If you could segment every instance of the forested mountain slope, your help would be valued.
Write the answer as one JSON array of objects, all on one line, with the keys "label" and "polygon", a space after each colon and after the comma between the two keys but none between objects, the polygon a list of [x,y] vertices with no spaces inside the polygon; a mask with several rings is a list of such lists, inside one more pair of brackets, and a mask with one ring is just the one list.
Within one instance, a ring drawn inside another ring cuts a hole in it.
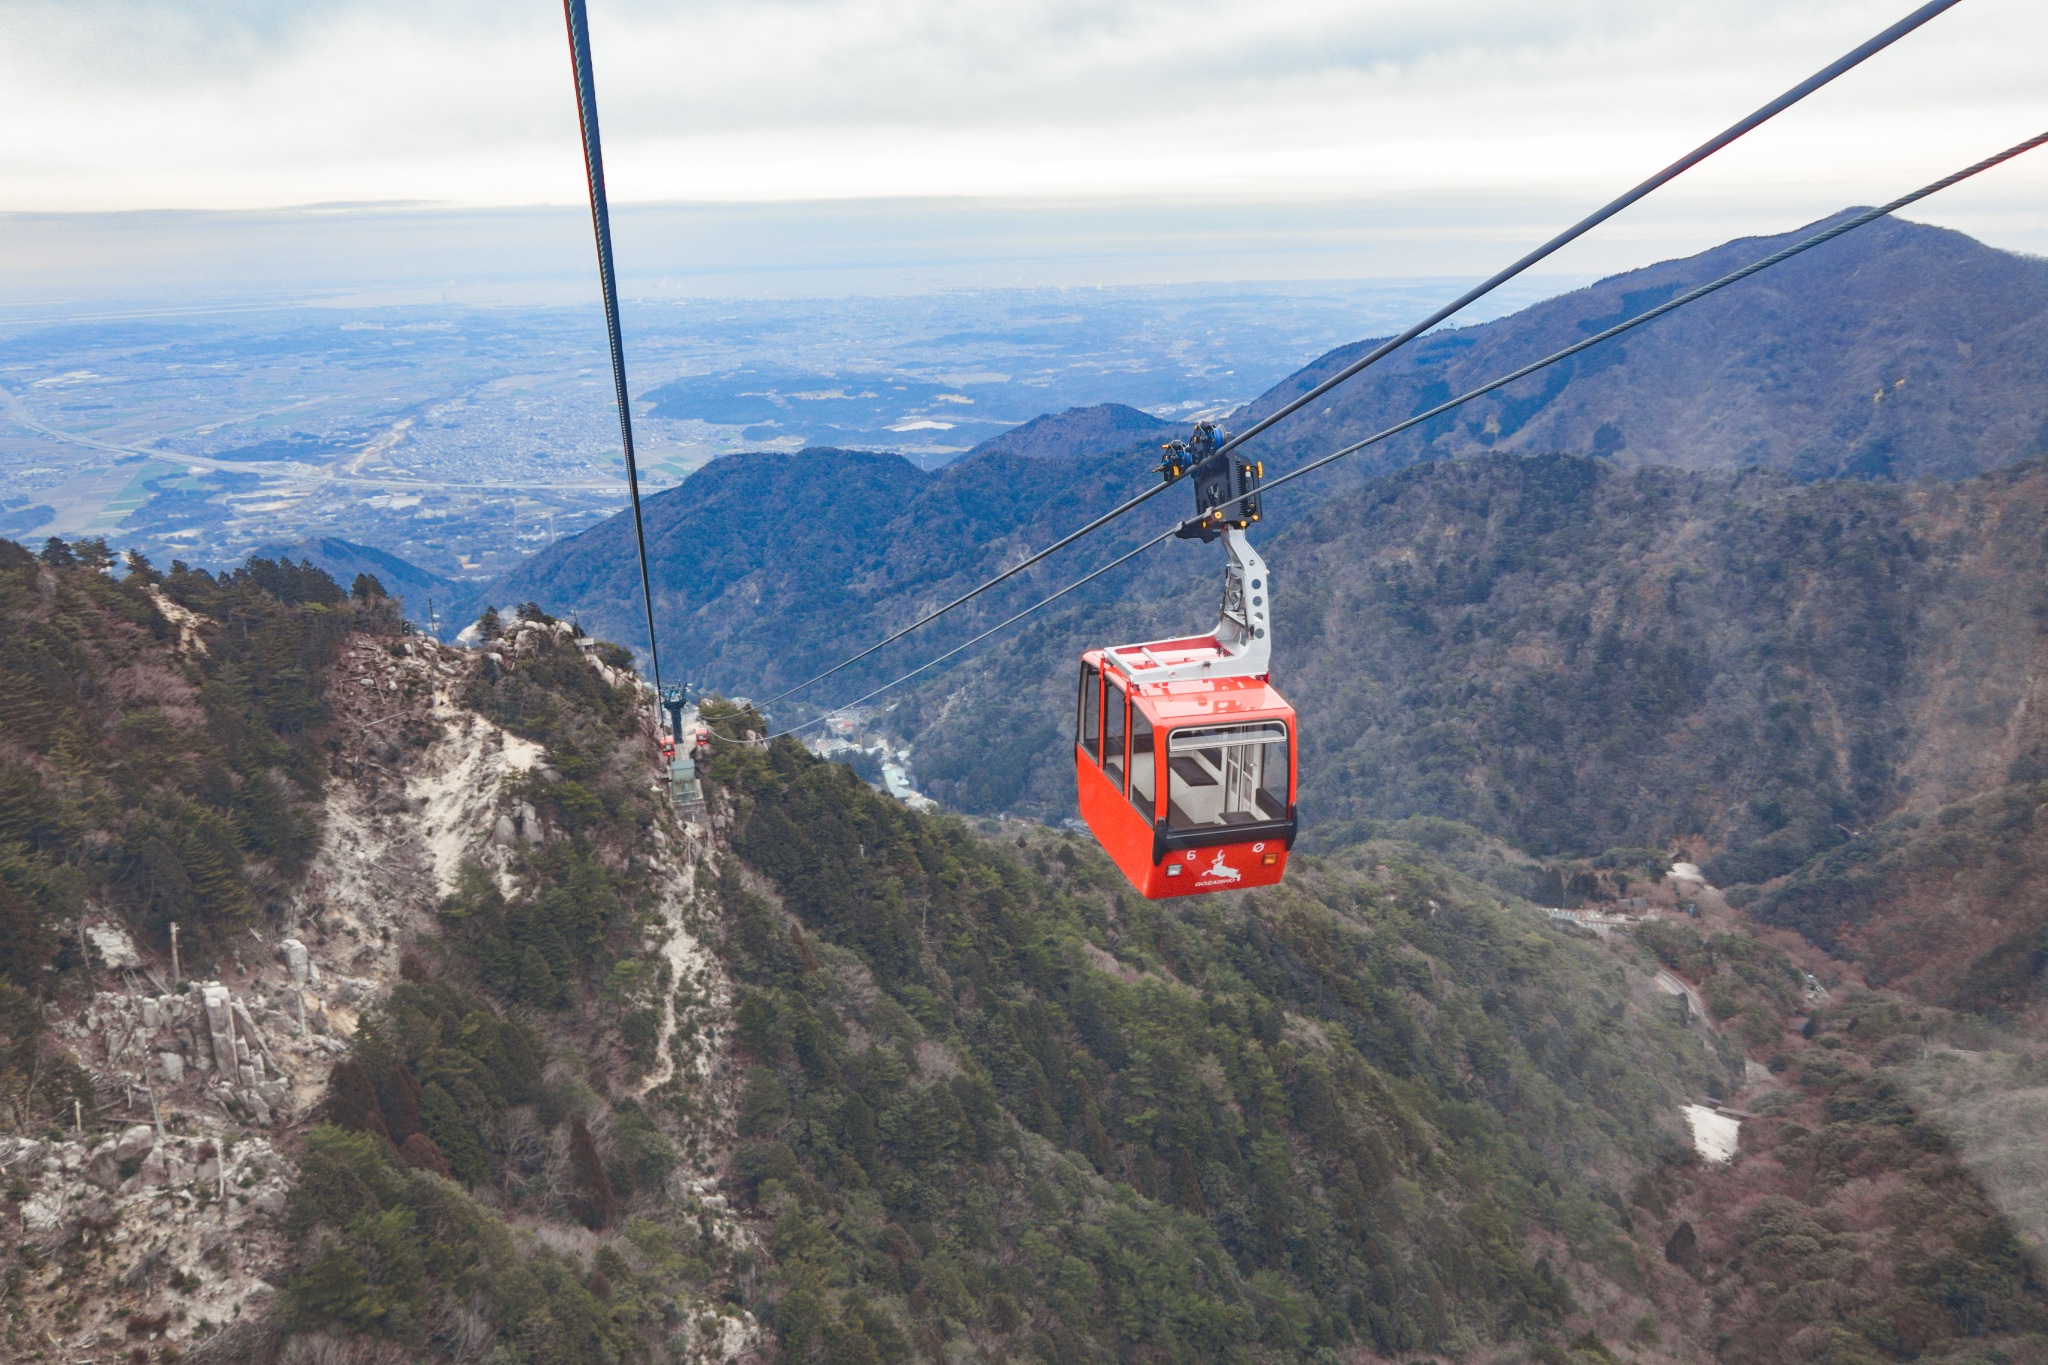
[{"label": "forested mountain slope", "polygon": [[[997,453],[966,457],[930,474],[891,454],[821,449],[721,459],[643,503],[665,670],[747,696],[766,696],[842,659],[892,626],[904,624],[1156,481],[1157,441],[1129,449],[1057,459],[1021,459]],[[631,518],[622,515],[552,546],[490,588],[499,605],[533,600],[615,640],[645,640]],[[1090,544],[1033,573],[986,605],[1019,604],[1062,580],[1080,564],[1097,564],[1112,555],[1107,544]],[[1120,527],[1114,543],[1187,514],[1178,499],[1161,498]],[[900,652],[842,675],[847,686],[895,675]],[[933,633],[931,640],[964,640],[975,617],[962,617]]]},{"label": "forested mountain slope", "polygon": [[[0,693],[9,708],[0,814],[0,1159],[24,1232],[0,1251],[8,1358],[294,1362],[494,1361],[1253,1362],[1441,1357],[1508,1363],[1759,1361],[2027,1358],[2048,1311],[2010,1226],[1899,1088],[1897,1065],[1947,1023],[1856,996],[1817,1010],[1785,955],[1736,930],[1675,925],[1631,939],[1578,935],[1409,845],[1381,839],[1298,860],[1281,889],[1166,906],[1139,902],[1086,840],[1035,826],[983,826],[908,810],[789,741],[719,750],[705,772],[711,827],[685,827],[660,793],[648,704],[617,651],[533,612],[467,652],[409,636],[369,582],[352,599],[312,566],[257,561],[236,574],[104,572],[100,546],[0,547]],[[1678,1106],[1713,1097],[1756,1109],[1734,1167],[1693,1157]],[[1699,982],[1719,1024],[1702,1023],[1651,981],[1665,964]],[[275,1113],[227,1085],[236,1066],[260,1076]],[[721,729],[759,728],[757,715],[710,705]],[[166,916],[185,929],[174,971]]]},{"label": "forested mountain slope", "polygon": [[[1920,224],[1883,221],[1273,497],[1269,523],[1295,524],[1314,502],[1382,471],[1441,458],[1499,452],[1596,454],[1623,468],[1775,468],[1797,479],[1963,477],[2048,451],[2048,412],[2037,376],[2048,363],[2048,265]],[[724,458],[645,503],[663,653],[675,673],[750,696],[771,696],[1150,485],[1160,430],[1153,418],[1107,405],[1039,418],[933,475],[893,455],[827,450]],[[1766,253],[1791,236],[1741,241],[1617,277],[1483,325],[1441,332],[1401,352],[1255,443],[1271,474],[1361,436]],[[488,591],[500,605],[531,599],[623,641],[644,635],[628,517],[620,517],[546,550]],[[1185,497],[1169,496],[921,638],[934,653],[1185,514]],[[1074,605],[1106,605],[1188,574],[1187,557],[1154,557],[1147,565],[1085,589]],[[816,701],[855,695],[922,658],[908,646],[848,671]],[[1239,426],[1370,346],[1363,341],[1322,358],[1233,418]],[[1050,793],[968,797],[974,810],[1022,800],[1043,809]]]},{"label": "forested mountain slope", "polygon": [[[1304,718],[1303,809],[1313,843],[1353,821],[1444,815],[1494,831],[1533,851],[1583,854],[1690,837],[1726,883],[1767,880],[1894,811],[1925,809],[1997,786],[2017,763],[2043,761],[2039,685],[2048,471],[2036,463],[1951,484],[1803,483],[1778,474],[1627,470],[1606,459],[1495,456],[1420,466],[1303,507],[1272,498],[1276,675]],[[986,571],[1128,488],[1136,453],[1075,461],[1076,485],[1052,487],[1019,533],[1011,479],[999,461],[967,461],[933,477],[888,456],[783,457],[727,466],[649,502],[670,673],[762,696],[857,650],[881,628],[968,585],[964,564]],[[906,689],[890,723],[913,745],[918,779],[951,808],[1061,815],[1072,809],[1065,726],[1073,659],[1087,645],[1201,629],[1213,615],[1216,552],[1178,541],[1044,613],[949,670]],[[822,701],[850,696],[973,633],[1109,550],[1078,554],[805,695]],[[510,588],[580,581],[615,604],[632,602],[634,562],[615,525],[560,547]],[[806,516],[771,518],[759,498],[763,486]],[[1171,494],[1141,512],[1148,524],[1172,516]]]},{"label": "forested mountain slope", "polygon": [[[1995,250],[1953,231],[1887,218],[1370,450],[1358,461],[1373,471],[1491,451],[1602,454],[1626,465],[1666,465],[1695,470],[1760,466],[1811,478],[1956,478],[2048,453],[2048,398],[2037,378],[2048,366],[2048,261]],[[1259,440],[1257,449],[1276,470],[1364,437],[1810,235],[1833,218],[1780,236],[1737,240],[1697,255],[1628,272],[1489,323],[1437,332],[1390,357]],[[1242,427],[1372,348],[1362,341],[1329,353],[1239,412],[1226,425]]]}]

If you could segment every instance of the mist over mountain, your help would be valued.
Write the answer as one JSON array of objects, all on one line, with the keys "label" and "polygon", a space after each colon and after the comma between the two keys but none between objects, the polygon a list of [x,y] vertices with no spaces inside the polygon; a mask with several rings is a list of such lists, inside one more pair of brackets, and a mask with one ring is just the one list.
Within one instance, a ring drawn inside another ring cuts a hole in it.
[{"label": "mist over mountain", "polygon": [[[2048,365],[2048,261],[1996,250],[1955,231],[1883,219],[1354,457],[1368,471],[1487,452],[1600,454],[1632,467],[1656,464],[1692,469],[1762,466],[1806,478],[1956,478],[2048,452],[2048,393],[2038,379]],[[1485,324],[1436,332],[1396,353],[1259,439],[1256,447],[1276,470],[1351,443],[1793,243],[1852,212],[1778,236],[1736,240],[1697,255],[1628,272]],[[1328,353],[1233,416],[1226,425],[1242,427],[1372,349],[1369,339]]]},{"label": "mist over mountain", "polygon": [[[1623,467],[1774,468],[1798,479],[1960,477],[2048,450],[2048,398],[2036,379],[2048,362],[2048,263],[1991,249],[1958,233],[1886,219],[1294,486],[1268,501],[1276,523],[1374,473],[1418,462],[1492,452],[1597,454]],[[877,636],[1149,484],[1155,444],[1172,426],[1115,404],[1045,415],[988,441],[951,467],[925,474],[893,456],[829,451],[728,457],[646,503],[664,652],[690,673],[751,694],[768,694],[844,657],[842,629],[856,619]],[[1437,333],[1397,354],[1254,443],[1271,474],[1393,422],[1776,249],[1800,234],[1745,240],[1613,278],[1487,324]],[[628,641],[644,636],[623,518],[547,549],[492,588],[494,601],[534,598]],[[1323,357],[1231,419],[1236,426],[1311,385],[1373,344],[1365,340]],[[1089,544],[1057,573],[1041,569],[986,605],[1012,608],[1108,554]],[[1133,538],[1183,512],[1155,505],[1118,528]],[[845,682],[874,684],[892,675],[886,658],[846,673]],[[942,628],[928,638],[940,646],[966,637]],[[1056,481],[1039,460],[1064,461]]]}]

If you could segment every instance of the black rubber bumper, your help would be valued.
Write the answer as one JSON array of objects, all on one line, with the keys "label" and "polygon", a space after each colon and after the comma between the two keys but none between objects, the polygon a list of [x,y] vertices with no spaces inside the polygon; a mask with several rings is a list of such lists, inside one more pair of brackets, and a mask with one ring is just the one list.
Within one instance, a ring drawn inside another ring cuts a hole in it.
[{"label": "black rubber bumper", "polygon": [[1298,824],[1296,808],[1290,805],[1288,818],[1281,820],[1180,831],[1170,830],[1164,820],[1155,821],[1152,860],[1154,866],[1160,865],[1168,853],[1173,851],[1257,841],[1280,842],[1290,850],[1296,837]]}]

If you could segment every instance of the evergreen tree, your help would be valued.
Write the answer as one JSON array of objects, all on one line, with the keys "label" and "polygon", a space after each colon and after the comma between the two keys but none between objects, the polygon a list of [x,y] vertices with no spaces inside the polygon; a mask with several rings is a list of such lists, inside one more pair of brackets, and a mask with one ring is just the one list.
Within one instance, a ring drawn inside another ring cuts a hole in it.
[{"label": "evergreen tree", "polygon": [[523,954],[519,971],[518,997],[521,1001],[541,1008],[552,1009],[559,1008],[562,1002],[562,990],[546,958],[537,947],[528,946]]},{"label": "evergreen tree", "polygon": [[352,1058],[343,1058],[330,1071],[326,1109],[328,1120],[338,1127],[371,1134],[389,1142],[390,1135],[380,1110],[375,1087],[361,1064]]},{"label": "evergreen tree", "polygon": [[571,1199],[572,1208],[579,1220],[594,1231],[616,1223],[619,1213],[618,1199],[584,1118],[578,1114],[572,1119],[570,1137],[570,1159],[574,1193]]},{"label": "evergreen tree", "polygon": [[388,1134],[391,1140],[402,1147],[409,1138],[422,1131],[419,1084],[408,1067],[401,1062],[394,1061],[388,1073],[382,1092],[382,1107]]},{"label": "evergreen tree", "polygon": [[492,1177],[489,1158],[475,1132],[452,1095],[437,1083],[430,1083],[421,1089],[420,1104],[425,1133],[444,1157],[453,1177],[467,1184],[489,1183]]},{"label": "evergreen tree", "polygon": [[424,1132],[414,1132],[406,1138],[399,1148],[400,1156],[409,1167],[452,1179],[450,1166],[439,1147]]}]

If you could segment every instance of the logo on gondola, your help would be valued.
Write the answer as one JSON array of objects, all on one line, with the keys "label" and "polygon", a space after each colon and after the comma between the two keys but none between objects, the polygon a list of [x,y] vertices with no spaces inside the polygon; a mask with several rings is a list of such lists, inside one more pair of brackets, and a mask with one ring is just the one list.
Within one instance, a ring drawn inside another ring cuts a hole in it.
[{"label": "logo on gondola", "polygon": [[1237,870],[1225,864],[1223,852],[1219,850],[1216,854],[1213,863],[1200,874],[1204,878],[1216,878],[1221,880],[1234,881],[1241,880],[1242,874]]}]

